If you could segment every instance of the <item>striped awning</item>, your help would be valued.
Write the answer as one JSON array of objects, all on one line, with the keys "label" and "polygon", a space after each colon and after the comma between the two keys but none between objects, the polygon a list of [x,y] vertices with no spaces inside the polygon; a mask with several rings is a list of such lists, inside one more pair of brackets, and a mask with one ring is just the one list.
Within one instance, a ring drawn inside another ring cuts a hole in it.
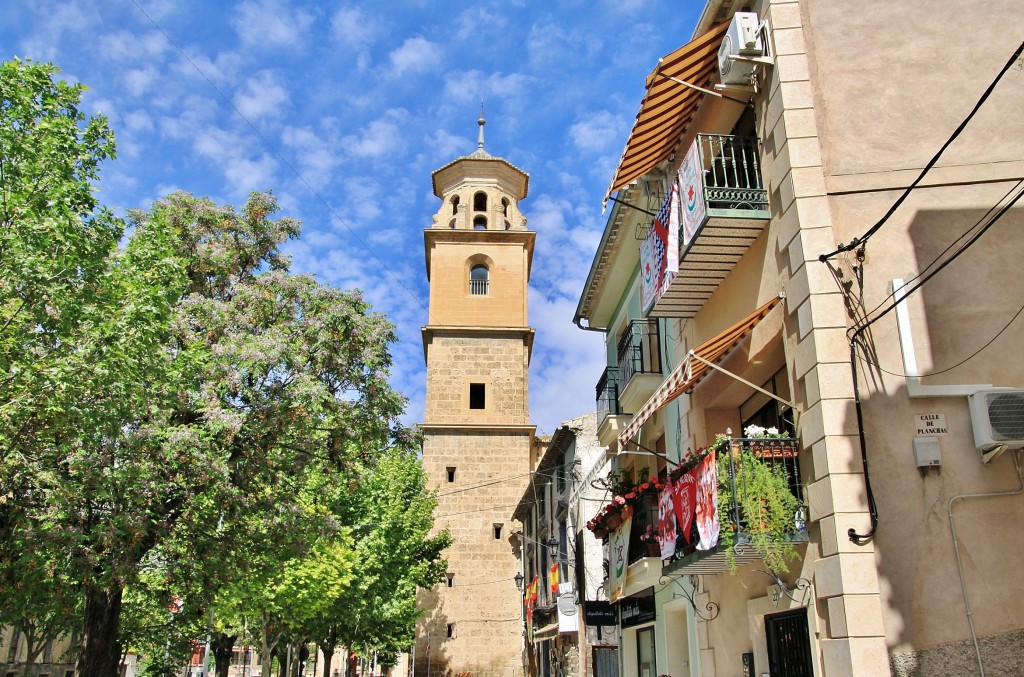
[{"label": "striped awning", "polygon": [[633,128],[613,178],[605,196],[605,203],[611,194],[645,174],[669,156],[676,147],[704,94],[693,87],[708,88],[717,69],[717,54],[723,36],[729,24],[725,21],[698,38],[660,59],[653,72],[647,77],[645,94]]},{"label": "striped awning", "polygon": [[710,363],[716,363],[723,359],[781,300],[781,295],[776,297],[722,332],[691,350],[684,359],[665,380],[622,430],[617,439],[620,451],[632,437],[637,434],[654,413],[683,393],[690,393],[706,374],[709,368],[707,364],[693,357],[695,355]]}]

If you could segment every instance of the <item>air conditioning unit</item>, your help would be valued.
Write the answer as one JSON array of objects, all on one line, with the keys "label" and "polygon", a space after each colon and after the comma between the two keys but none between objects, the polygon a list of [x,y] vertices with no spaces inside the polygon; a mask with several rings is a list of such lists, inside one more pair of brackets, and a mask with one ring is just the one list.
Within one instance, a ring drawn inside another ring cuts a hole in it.
[{"label": "air conditioning unit", "polygon": [[718,63],[720,79],[723,85],[750,85],[750,78],[756,62],[748,60],[734,60],[729,56],[750,58],[764,56],[764,46],[760,30],[760,25],[757,14],[753,12],[736,12],[724,37],[718,53]]},{"label": "air conditioning unit", "polygon": [[980,390],[968,396],[969,407],[976,447],[983,452],[983,459],[987,462],[1007,448],[1024,448],[1024,390],[1004,388],[1002,389]]}]

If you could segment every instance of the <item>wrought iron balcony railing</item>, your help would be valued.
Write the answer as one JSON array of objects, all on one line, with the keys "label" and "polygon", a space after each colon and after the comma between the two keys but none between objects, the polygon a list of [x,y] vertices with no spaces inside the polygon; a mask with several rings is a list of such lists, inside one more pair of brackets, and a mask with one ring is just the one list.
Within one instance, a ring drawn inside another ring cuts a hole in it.
[{"label": "wrought iron balcony railing", "polygon": [[700,530],[695,519],[686,539],[681,532],[677,537],[675,554],[665,571],[685,573],[716,573],[727,570],[731,565],[764,559],[766,552],[771,552],[774,542],[783,549],[789,544],[807,541],[807,513],[799,467],[798,443],[794,438],[780,439],[732,439],[717,448],[719,490],[718,497],[721,535],[718,545],[708,550],[699,550]]},{"label": "wrought iron balcony railing", "polygon": [[704,170],[704,192],[706,204],[709,210],[743,210],[764,211],[768,210],[768,195],[762,184],[758,152],[758,141],[756,137],[741,137],[729,135],[699,134],[697,140],[701,164]]},{"label": "wrought iron balcony railing", "polygon": [[622,388],[626,387],[635,374],[642,373],[656,374],[661,372],[660,347],[660,340],[658,324],[657,320],[632,320],[619,340],[617,348],[618,364],[618,385]]},{"label": "wrought iron balcony railing", "polygon": [[599,424],[609,415],[618,415],[622,413],[619,403],[618,382],[618,370],[614,367],[608,367],[602,374],[596,386],[597,419]]}]

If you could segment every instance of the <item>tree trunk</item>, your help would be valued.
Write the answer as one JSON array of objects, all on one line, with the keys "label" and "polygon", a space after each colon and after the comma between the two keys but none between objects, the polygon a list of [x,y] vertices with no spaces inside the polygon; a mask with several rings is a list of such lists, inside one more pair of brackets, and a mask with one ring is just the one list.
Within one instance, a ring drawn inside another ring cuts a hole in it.
[{"label": "tree trunk", "polygon": [[110,589],[104,589],[88,586],[85,591],[85,604],[83,626],[85,636],[84,647],[78,662],[78,677],[109,677],[119,674],[120,648],[118,641],[118,636],[122,605],[123,588],[119,585],[113,585]]},{"label": "tree trunk", "polygon": [[323,670],[322,677],[332,677],[331,669],[331,665],[336,647],[337,643],[337,636],[335,632],[329,632],[319,643],[319,647],[324,657]]},{"label": "tree trunk", "polygon": [[215,662],[215,671],[216,677],[228,677],[228,673],[234,644],[238,636],[230,636],[225,633],[217,633],[211,639],[211,647]]}]

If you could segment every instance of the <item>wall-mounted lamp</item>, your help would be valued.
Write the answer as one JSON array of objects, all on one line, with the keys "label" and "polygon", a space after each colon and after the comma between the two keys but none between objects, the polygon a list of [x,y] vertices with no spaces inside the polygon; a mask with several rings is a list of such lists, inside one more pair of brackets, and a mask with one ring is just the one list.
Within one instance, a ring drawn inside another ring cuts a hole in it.
[{"label": "wall-mounted lamp", "polygon": [[518,590],[522,592],[525,577],[521,572],[517,572],[517,573],[514,577],[515,584]]}]

